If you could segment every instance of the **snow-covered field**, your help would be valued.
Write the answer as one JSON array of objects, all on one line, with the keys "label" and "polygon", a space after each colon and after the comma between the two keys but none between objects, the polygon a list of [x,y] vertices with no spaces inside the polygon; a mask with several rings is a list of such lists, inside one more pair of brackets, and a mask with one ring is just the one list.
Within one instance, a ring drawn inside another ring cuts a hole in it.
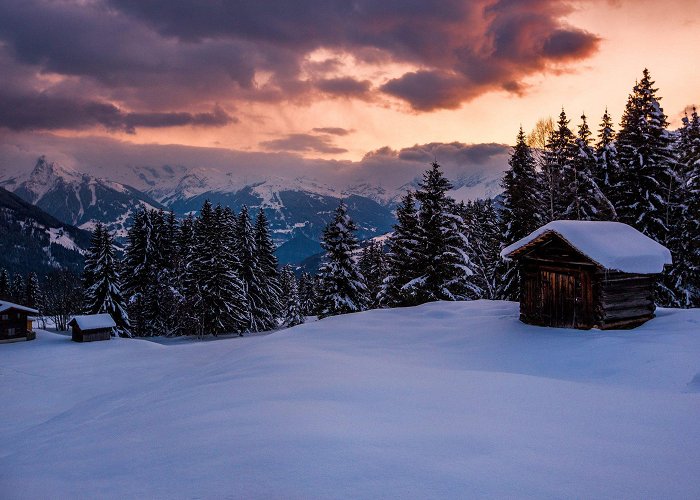
[{"label": "snow-covered field", "polygon": [[633,331],[591,332],[537,328],[518,323],[516,303],[479,301],[463,303],[436,303],[409,309],[381,310],[327,319],[265,336],[205,342],[180,342],[164,345],[143,340],[119,340],[78,345],[63,335],[40,332],[34,342],[0,345],[0,498],[400,498],[463,497],[700,498],[700,311],[659,310],[657,319]]}]

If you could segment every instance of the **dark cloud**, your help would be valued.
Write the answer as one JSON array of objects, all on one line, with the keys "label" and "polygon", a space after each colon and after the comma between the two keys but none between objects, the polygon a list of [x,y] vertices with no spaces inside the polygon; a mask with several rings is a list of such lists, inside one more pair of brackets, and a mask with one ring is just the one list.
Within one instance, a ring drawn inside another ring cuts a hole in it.
[{"label": "dark cloud", "polygon": [[317,133],[334,135],[339,136],[345,136],[350,134],[354,131],[339,127],[317,127],[312,129],[312,131]]},{"label": "dark cloud", "polygon": [[327,154],[337,154],[347,152],[346,149],[335,146],[332,141],[328,136],[321,136],[309,134],[296,133],[298,134],[290,134],[282,138],[261,142],[260,145],[263,149],[270,151],[312,152]]},{"label": "dark cloud", "polygon": [[[524,93],[523,78],[588,56],[596,50],[599,40],[595,35],[564,23],[563,19],[573,8],[570,0],[355,0],[269,0],[264,2],[173,0],[101,0],[83,1],[24,0],[20,2],[0,1],[0,47],[4,68],[20,81],[0,80],[0,89],[8,92],[9,85],[18,85],[30,99],[37,92],[79,95],[83,102],[74,119],[51,118],[25,113],[24,126],[44,126],[54,120],[77,123],[78,129],[91,120],[107,127],[115,113],[118,124],[127,122],[105,102],[133,112],[132,122],[186,124],[210,120],[197,115],[196,109],[210,109],[218,102],[257,101],[280,102],[317,96],[358,98],[371,101],[382,93],[405,101],[415,110],[451,109],[490,90]],[[308,61],[309,54],[317,48],[347,54],[380,69],[384,63],[399,62],[418,68],[381,85],[358,77],[341,60],[332,56],[320,61]],[[38,81],[40,76],[49,74],[64,77]],[[172,115],[172,109],[185,110],[191,114]]]},{"label": "dark cloud", "polygon": [[207,113],[171,112],[130,113],[122,110],[112,104],[100,101],[75,99],[39,93],[35,94],[11,94],[0,91],[0,127],[17,130],[41,129],[45,130],[64,129],[85,129],[97,126],[101,126],[110,131],[122,131],[134,134],[137,127],[158,128],[190,125],[214,127],[226,125],[237,120],[218,107]]},{"label": "dark cloud", "polygon": [[323,79],[316,82],[316,87],[323,92],[328,94],[345,97],[362,97],[367,95],[371,86],[371,82],[367,80],[360,81],[350,77],[344,77],[340,78]]}]

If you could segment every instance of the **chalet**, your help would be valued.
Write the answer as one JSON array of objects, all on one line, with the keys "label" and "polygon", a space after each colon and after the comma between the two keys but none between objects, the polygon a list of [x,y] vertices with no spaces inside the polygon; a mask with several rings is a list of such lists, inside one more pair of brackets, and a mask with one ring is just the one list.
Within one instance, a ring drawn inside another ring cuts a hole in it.
[{"label": "chalet", "polygon": [[39,314],[36,309],[31,308],[5,301],[0,301],[0,342],[12,342],[22,340],[31,340],[35,339],[35,333],[32,329],[32,322],[28,319],[30,314]]},{"label": "chalet", "polygon": [[105,313],[104,314],[82,315],[73,317],[68,324],[72,330],[72,340],[78,342],[87,342],[105,340],[109,340],[113,331],[116,326],[115,322],[109,314]]},{"label": "chalet", "polygon": [[501,258],[517,261],[521,277],[520,318],[525,323],[546,326],[591,329],[634,328],[654,317],[655,308],[654,295],[655,284],[664,267],[672,263],[669,250],[628,225],[616,222],[590,221],[553,221],[502,250]]}]

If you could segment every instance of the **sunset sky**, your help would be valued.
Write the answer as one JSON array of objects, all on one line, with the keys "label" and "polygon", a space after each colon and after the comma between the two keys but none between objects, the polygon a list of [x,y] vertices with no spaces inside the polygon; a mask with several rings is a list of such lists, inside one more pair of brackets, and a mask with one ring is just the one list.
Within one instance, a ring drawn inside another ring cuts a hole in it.
[{"label": "sunset sky", "polygon": [[396,149],[432,142],[512,143],[520,123],[527,131],[540,117],[556,116],[563,105],[575,124],[583,111],[597,124],[606,105],[617,123],[629,92],[645,66],[651,70],[671,123],[677,126],[685,106],[700,102],[700,69],[697,52],[700,47],[700,1],[684,0],[651,1],[438,0],[288,0],[223,2],[212,0],[78,0],[74,1],[2,0],[0,4],[0,138],[3,148],[33,145],[38,153],[48,133],[65,137],[100,136],[131,143],[170,144],[298,154],[308,158],[359,160],[368,152],[386,146]]}]

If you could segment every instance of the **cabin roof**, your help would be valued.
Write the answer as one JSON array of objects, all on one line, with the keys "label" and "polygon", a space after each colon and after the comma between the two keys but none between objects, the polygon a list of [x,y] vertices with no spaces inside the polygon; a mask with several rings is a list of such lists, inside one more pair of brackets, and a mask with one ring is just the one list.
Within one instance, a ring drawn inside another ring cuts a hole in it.
[{"label": "cabin roof", "polygon": [[507,260],[515,258],[527,249],[531,248],[555,234],[581,253],[604,269],[639,274],[653,274],[662,273],[664,266],[672,263],[670,251],[662,245],[628,225],[619,222],[599,221],[553,221],[543,226],[524,238],[508,246],[501,251],[501,257]]},{"label": "cabin roof", "polygon": [[68,324],[76,323],[81,331],[116,327],[116,324],[110,315],[106,313],[101,314],[85,315],[74,316]]},{"label": "cabin roof", "polygon": [[17,304],[6,301],[0,301],[0,313],[11,309],[15,309],[32,314],[39,314],[38,310]]}]

